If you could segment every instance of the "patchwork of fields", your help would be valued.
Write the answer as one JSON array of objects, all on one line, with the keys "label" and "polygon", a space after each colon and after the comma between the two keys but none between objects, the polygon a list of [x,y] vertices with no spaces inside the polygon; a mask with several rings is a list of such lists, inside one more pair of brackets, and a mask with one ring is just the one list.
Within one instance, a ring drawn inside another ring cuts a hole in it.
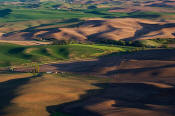
[{"label": "patchwork of fields", "polygon": [[175,116],[175,111],[175,47],[175,0],[0,0],[0,116]]}]

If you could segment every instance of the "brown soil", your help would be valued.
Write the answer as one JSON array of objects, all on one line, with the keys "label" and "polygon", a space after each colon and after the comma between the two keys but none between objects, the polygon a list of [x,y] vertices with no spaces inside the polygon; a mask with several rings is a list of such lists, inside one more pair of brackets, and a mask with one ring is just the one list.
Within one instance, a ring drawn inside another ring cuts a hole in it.
[{"label": "brown soil", "polygon": [[[136,74],[139,76],[145,77],[146,78],[151,77],[151,78],[159,74],[159,76],[169,75],[173,76],[174,74],[173,69],[174,71],[175,50],[173,49],[155,49],[151,50],[148,50],[130,53],[124,53],[123,55],[117,54],[119,53],[114,53],[110,55],[105,56],[98,59],[91,60],[87,61],[77,61],[64,63],[54,64],[48,64],[40,66],[40,70],[41,72],[54,71],[74,72],[79,73],[85,73],[96,74],[105,76],[112,76],[114,77],[120,75],[127,74],[132,75]],[[26,71],[30,70],[30,68],[19,68],[18,71]],[[142,73],[146,73],[144,74],[142,76]],[[163,70],[163,71],[160,70],[164,69]],[[152,76],[150,75],[153,74]]]},{"label": "brown soil", "polygon": [[146,12],[144,11],[149,12],[158,12],[171,13],[175,13],[175,11],[172,9],[166,9],[155,7],[141,6],[131,6],[133,7],[128,7],[120,8],[116,7],[115,9],[115,7],[108,11],[111,12],[124,12],[129,13],[139,11],[143,12],[141,11]]},{"label": "brown soil", "polygon": [[175,48],[175,44],[168,44],[168,47]]},{"label": "brown soil", "polygon": [[97,42],[102,40],[100,39],[104,39],[119,40],[121,39],[126,40],[134,40],[145,39],[166,38],[173,38],[175,37],[173,33],[175,33],[175,23],[173,20],[169,21],[164,21],[162,22],[149,20],[132,18],[112,19],[104,19],[96,18],[98,19],[92,18],[87,20],[82,23],[74,25],[68,28],[62,28],[42,29],[37,29],[34,31],[29,31],[25,30],[20,32],[5,34],[0,38],[3,40],[12,40],[10,41],[17,40],[32,40],[38,38],[48,38],[65,39],[70,40],[68,39],[83,41],[88,40]]},{"label": "brown soil", "polygon": [[[76,116],[134,116],[139,115],[148,116],[173,116],[175,112],[174,110],[175,106],[175,76],[175,49],[155,49],[153,50],[148,50],[131,53],[125,53],[121,54],[115,53],[100,58],[95,60],[64,63],[56,64],[44,65],[40,67],[41,71],[64,72],[71,72],[79,75],[79,78],[75,77],[67,78],[68,75],[61,77],[54,74],[49,74],[39,77],[31,77],[21,76],[27,78],[21,78],[14,75],[14,79],[10,80],[12,76],[5,80],[1,74],[0,90],[7,90],[5,91],[1,91],[0,98],[2,104],[0,104],[0,114],[4,116],[48,116],[53,113],[59,111]],[[93,75],[99,76],[95,81],[92,76],[90,80],[85,78],[85,75]],[[110,81],[96,81],[111,77]],[[29,69],[22,68],[24,69],[15,69],[19,71],[28,71]],[[58,73],[64,75],[65,73]]]},{"label": "brown soil", "polygon": [[81,96],[82,99],[72,102],[65,104],[60,105],[60,104],[48,107],[49,112],[59,111],[60,110],[76,116],[83,114],[83,116],[135,116],[139,115],[148,116],[174,116],[175,101],[174,97],[175,93],[175,61],[174,63],[175,58],[174,54],[175,50],[165,50],[151,50],[134,53],[119,56],[115,55],[108,56],[95,61],[87,62],[80,62],[64,64],[51,65],[56,67],[60,70],[77,72],[85,74],[104,75],[107,77],[112,77],[115,79],[114,83],[106,83],[96,84],[94,85],[101,88],[101,90],[92,90],[88,91],[85,95],[93,93],[97,94],[88,98],[84,98],[84,95]]},{"label": "brown soil", "polygon": [[40,77],[35,77],[30,74],[8,74],[4,75],[0,74],[0,92],[1,90],[0,99],[0,115],[3,116],[49,116],[49,113],[46,108],[47,106],[59,104],[76,100],[78,100],[80,95],[85,93],[84,92],[90,89],[96,89],[98,88],[90,84],[93,82],[93,83],[96,81],[87,80],[85,81],[81,79],[70,77],[72,78],[63,78],[59,76],[53,75],[44,75]]},{"label": "brown soil", "polygon": [[0,42],[4,43],[8,43],[22,45],[28,45],[26,46],[31,45],[39,45],[52,44],[50,42],[46,42],[32,41],[18,41],[4,40],[0,40]]}]

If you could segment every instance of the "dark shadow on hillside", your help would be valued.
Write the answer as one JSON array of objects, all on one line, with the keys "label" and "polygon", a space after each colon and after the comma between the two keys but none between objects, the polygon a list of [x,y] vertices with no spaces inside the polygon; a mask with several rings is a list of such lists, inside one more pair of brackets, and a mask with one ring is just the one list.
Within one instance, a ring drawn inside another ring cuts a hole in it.
[{"label": "dark shadow on hillside", "polygon": [[[12,40],[12,39],[16,41],[29,40],[33,40],[39,38],[43,38],[41,39],[47,38],[47,35],[61,31],[57,28],[53,28],[39,29],[34,29],[34,27],[30,27],[32,28],[28,28],[24,30],[15,32],[11,32],[3,35],[4,36],[0,39],[7,40]],[[24,33],[23,34],[19,36],[23,36],[19,38],[10,38],[10,37],[15,35],[17,33],[20,32]],[[35,35],[37,32],[42,32],[40,31],[45,31],[45,33],[39,34],[36,38]]]},{"label": "dark shadow on hillside", "polygon": [[[69,114],[73,116],[104,116],[99,114],[99,112],[104,112],[110,114],[116,115],[122,111],[122,108],[134,108],[134,109],[131,109],[131,112],[135,112],[134,110],[136,107],[136,109],[141,110],[158,112],[163,115],[166,114],[167,116],[171,116],[175,114],[175,109],[174,111],[175,105],[175,88],[173,84],[172,83],[172,88],[161,88],[150,84],[140,83],[99,83],[97,84],[93,84],[96,86],[100,88],[101,89],[91,90],[87,91],[86,94],[80,96],[80,99],[76,101],[59,105],[49,106],[47,107],[47,111],[51,114],[57,112],[63,112]],[[108,100],[112,100],[115,101],[111,104],[106,106],[105,104],[101,104],[100,107],[94,105],[105,102],[110,101]],[[92,110],[89,110],[85,107],[89,106],[93,107]],[[151,106],[156,106],[158,106],[156,105],[163,106],[165,107],[157,107],[155,108]],[[143,116],[148,116],[146,112],[145,115],[143,111]],[[152,116],[154,116],[154,113],[152,112],[152,114],[148,113]],[[126,114],[129,116],[133,113],[129,114],[130,113]],[[93,115],[91,114],[96,113]]]},{"label": "dark shadow on hillside", "polygon": [[[110,71],[105,75],[111,76],[109,75],[120,74],[126,74],[131,73],[137,75],[140,73],[142,73],[148,71],[153,71],[156,73],[152,73],[152,76],[159,76],[159,73],[161,73],[156,71],[156,70],[170,68],[174,68],[175,66],[175,64],[169,64],[171,65],[167,65],[155,67],[151,67],[141,68],[127,69],[121,69]],[[150,76],[151,78],[151,75]]]},{"label": "dark shadow on hillside", "polygon": [[[56,67],[56,69],[60,71],[73,72],[90,73],[99,72],[97,71],[101,69],[104,67],[108,67],[119,66],[122,61],[135,60],[150,60],[171,61],[175,61],[175,49],[155,49],[153,50],[148,50],[135,52],[129,53],[125,52],[121,53],[112,53],[112,54],[100,57],[96,60],[92,61],[82,61],[67,63],[52,64],[46,65],[42,65],[44,66],[40,68],[43,68],[47,66]],[[162,67],[157,67],[158,69]],[[145,70],[149,70],[147,69],[142,69]],[[152,69],[151,67],[150,70]],[[172,66],[174,66],[173,64]]]},{"label": "dark shadow on hillside", "polygon": [[[0,115],[2,116],[6,114],[6,113],[8,113],[3,110],[8,106],[13,105],[11,102],[11,100],[17,96],[16,90],[21,86],[27,83],[28,83],[28,81],[32,78],[36,77],[36,76],[31,76],[32,77],[27,77],[18,79],[14,79],[3,82],[0,82]],[[37,75],[37,76],[38,77],[42,75]]]},{"label": "dark shadow on hillside", "polygon": [[32,37],[33,38],[35,33],[42,31],[47,31],[43,34],[41,34],[37,37],[42,38],[46,38],[47,35],[61,31],[57,28],[46,28],[48,29],[43,29],[29,30],[31,31],[25,30],[21,32],[29,32],[27,33],[22,35],[25,40],[26,40],[32,39],[33,41]]},{"label": "dark shadow on hillside", "polygon": [[173,33],[171,34],[175,36],[175,33]]},{"label": "dark shadow on hillside", "polygon": [[126,17],[131,18],[145,18],[149,19],[158,18],[161,16],[158,14],[146,14],[143,12],[139,12],[135,11],[135,12],[128,13],[128,16],[121,17],[124,18],[128,18]]},{"label": "dark shadow on hillside", "polygon": [[157,4],[145,5],[151,7],[156,7],[169,8],[173,8],[174,6],[175,5],[170,5],[163,3],[155,3]]},{"label": "dark shadow on hillside", "polygon": [[13,55],[11,56],[16,55],[16,57],[22,58],[25,59],[30,59],[34,56],[27,54],[24,53],[24,52],[26,48],[24,47],[19,47],[11,49],[8,51],[8,54]]},{"label": "dark shadow on hillside", "polygon": [[0,10],[0,17],[4,17],[10,14],[11,14],[12,10],[10,9],[2,9],[4,10]]},{"label": "dark shadow on hillside", "polygon": [[135,40],[149,33],[154,31],[158,31],[162,29],[167,28],[175,27],[175,23],[170,23],[162,25],[156,24],[151,24],[139,23],[143,28],[137,31],[136,32],[134,36],[129,38],[125,38],[124,40],[130,41],[131,40]]},{"label": "dark shadow on hillside", "polygon": [[67,28],[70,28],[82,26],[88,26],[93,25],[93,27],[97,27],[103,24],[105,21],[101,20],[86,20],[88,21],[83,21],[77,24],[75,24],[67,26]]},{"label": "dark shadow on hillside", "polygon": [[[73,25],[70,23],[77,23],[81,22],[81,20],[77,18],[73,18],[69,19],[60,21],[55,21],[57,22],[47,24],[43,24],[36,26],[30,27],[20,31],[15,31],[7,33],[2,36],[5,38],[1,38],[1,39],[5,39],[7,40],[9,39],[5,37],[11,36],[12,36],[17,33],[22,32],[26,33],[21,36],[24,38],[13,38],[13,40],[33,40],[32,36],[33,38],[35,34],[36,33],[42,31],[46,31],[46,33],[40,34],[36,37],[39,38],[47,38],[47,34],[48,35],[52,33],[55,33],[61,31],[57,28],[59,27],[51,28],[39,29],[37,28],[42,28],[44,27],[56,25],[58,26],[64,24],[68,24]],[[9,38],[10,40],[12,39],[10,38]]]},{"label": "dark shadow on hillside", "polygon": [[42,24],[38,26],[28,27],[30,28],[25,29],[25,31],[30,31],[37,30],[37,28],[42,28],[42,27],[56,25],[61,24],[65,23],[63,24],[69,23],[80,22],[81,20],[77,18],[73,18],[65,20],[52,23],[46,24]]},{"label": "dark shadow on hillside", "polygon": [[104,31],[93,34],[87,37],[89,41],[95,42],[96,40],[98,42],[104,40],[108,38],[100,37],[101,34],[103,34],[116,31],[118,29],[111,26],[107,26],[109,27]]},{"label": "dark shadow on hillside", "polygon": [[86,12],[84,13],[88,13],[96,15],[108,15],[108,14],[100,12],[101,11],[88,11],[90,12]]}]

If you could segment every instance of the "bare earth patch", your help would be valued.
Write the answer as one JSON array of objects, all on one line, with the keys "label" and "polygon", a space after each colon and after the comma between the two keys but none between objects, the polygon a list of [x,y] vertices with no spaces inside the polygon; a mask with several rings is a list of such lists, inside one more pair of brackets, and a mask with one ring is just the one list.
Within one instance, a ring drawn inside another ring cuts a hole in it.
[{"label": "bare earth patch", "polygon": [[50,44],[50,42],[46,42],[32,41],[18,41],[4,40],[0,40],[0,42],[7,43],[9,43],[21,45],[43,45]]},{"label": "bare earth patch", "polygon": [[[0,79],[2,82],[0,83],[0,90],[5,89],[6,91],[1,92],[0,97],[0,101],[5,103],[0,105],[0,115],[7,116],[49,116],[49,114],[46,108],[48,106],[53,105],[60,104],[73,101],[78,100],[80,95],[85,93],[86,90],[92,89],[96,89],[98,88],[90,84],[98,81],[84,80],[80,79],[71,77],[71,78],[62,77],[55,75],[45,75],[41,77],[34,77],[30,78],[30,74],[26,74],[20,75],[22,74],[14,75],[6,74],[8,75],[1,75],[0,73]],[[9,88],[4,85],[7,82],[9,83],[6,84],[9,84]],[[17,88],[15,88],[17,83],[20,84]],[[26,81],[25,84],[24,84],[20,81]],[[10,102],[9,104],[5,105],[6,102],[7,103]],[[7,79],[3,80],[1,78],[5,78]],[[14,80],[12,84],[10,81]],[[5,80],[10,79],[9,80],[9,82],[8,81]],[[8,98],[11,97],[11,99]],[[5,94],[8,93],[10,94]]]}]

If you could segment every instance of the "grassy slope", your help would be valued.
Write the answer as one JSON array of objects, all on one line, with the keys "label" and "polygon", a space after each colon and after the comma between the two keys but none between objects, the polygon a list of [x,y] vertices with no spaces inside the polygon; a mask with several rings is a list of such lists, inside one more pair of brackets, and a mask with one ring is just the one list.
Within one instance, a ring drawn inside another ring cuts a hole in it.
[{"label": "grassy slope", "polygon": [[145,18],[157,18],[162,16],[160,15],[171,15],[171,13],[166,13],[148,12],[143,12],[125,13],[120,13],[114,12],[112,13],[107,11],[110,9],[106,8],[100,9],[102,8],[94,9],[70,10],[64,10],[62,9],[58,10],[41,8],[37,9],[19,8],[14,8],[9,6],[6,8],[11,8],[13,12],[10,14],[4,17],[0,17],[0,22],[13,22],[31,20],[37,20],[60,19],[80,18],[89,17],[101,17],[105,18],[118,17],[122,18],[122,17]]},{"label": "grassy slope", "polygon": [[[103,8],[105,9],[100,8],[96,9],[83,9],[75,10],[77,9],[71,10],[65,10],[61,9],[57,10],[44,8],[33,9],[11,6],[7,6],[0,8],[0,10],[2,10],[8,8],[12,9],[12,11],[10,14],[6,15],[3,17],[0,16],[0,32],[4,33],[17,31],[36,26],[43,25],[51,25],[56,26],[65,25],[73,23],[77,23],[84,19],[85,18],[102,17],[103,18],[128,18],[126,17],[133,18],[137,18],[156,19],[164,19],[163,17],[170,17],[175,15],[175,14],[171,13],[150,12],[140,12],[126,13],[112,12],[108,12],[109,8]],[[77,21],[70,19],[75,19],[76,17]]]},{"label": "grassy slope", "polygon": [[110,46],[98,45],[83,45],[79,44],[67,45],[56,45],[38,46],[21,46],[17,45],[0,43],[0,49],[1,47],[0,54],[0,67],[4,67],[13,65],[26,64],[33,62],[43,63],[55,61],[60,61],[64,60],[77,59],[94,58],[104,54],[107,54],[118,51],[125,51],[129,49],[132,49],[132,47],[118,47],[120,46],[114,47]]},{"label": "grassy slope", "polygon": [[[41,24],[43,24],[60,25],[59,22],[61,20],[76,18],[78,19],[89,18],[97,17],[108,18],[128,18],[126,17],[135,18],[139,18],[154,19],[172,16],[174,16],[174,13],[151,12],[140,12],[126,13],[112,12],[108,12],[109,8],[86,9],[81,9],[65,10],[61,9],[57,10],[49,8],[47,7],[51,6],[56,3],[51,3],[53,4],[49,4],[46,8],[46,6],[41,5],[41,7],[37,9],[28,8],[24,8],[21,6],[8,5],[4,6],[0,6],[0,10],[1,10],[9,8],[13,11],[8,14],[2,17],[0,15],[0,30],[5,33],[8,32],[12,32],[17,30],[21,30],[27,28],[40,25]],[[62,22],[66,22],[63,24],[67,24],[71,23],[72,20],[68,21],[70,22],[64,21]],[[81,20],[78,20],[74,22],[78,22]]]}]

